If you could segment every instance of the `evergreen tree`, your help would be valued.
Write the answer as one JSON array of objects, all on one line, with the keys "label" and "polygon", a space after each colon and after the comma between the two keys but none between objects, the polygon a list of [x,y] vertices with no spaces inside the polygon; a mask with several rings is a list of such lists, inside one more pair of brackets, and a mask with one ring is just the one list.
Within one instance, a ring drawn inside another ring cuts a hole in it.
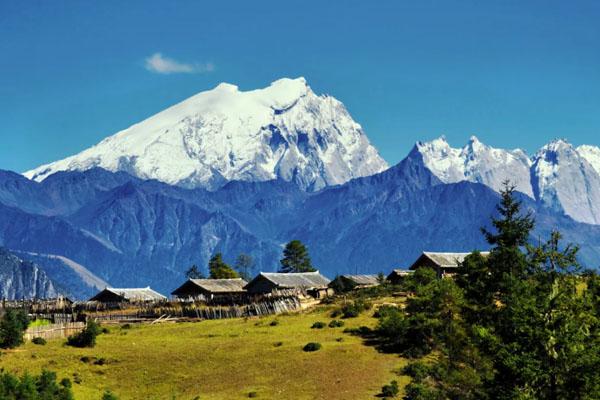
[{"label": "evergreen tree", "polygon": [[187,270],[185,274],[188,279],[202,279],[206,278],[204,276],[198,267],[194,264]]},{"label": "evergreen tree", "polygon": [[313,267],[306,247],[300,240],[291,240],[286,246],[283,252],[283,259],[280,260],[281,266],[279,271],[284,273],[301,272],[312,272],[316,271]]},{"label": "evergreen tree", "polygon": [[13,348],[17,347],[23,343],[23,335],[28,326],[29,321],[26,313],[22,310],[16,311],[12,309],[7,309],[4,314],[4,315],[0,321],[0,348]]},{"label": "evergreen tree", "polygon": [[249,281],[252,279],[252,274],[255,267],[255,264],[253,259],[250,255],[241,253],[236,260],[234,268],[242,279]]},{"label": "evergreen tree", "polygon": [[209,270],[211,279],[231,279],[239,277],[237,273],[227,264],[223,261],[221,253],[217,253],[209,260]]}]

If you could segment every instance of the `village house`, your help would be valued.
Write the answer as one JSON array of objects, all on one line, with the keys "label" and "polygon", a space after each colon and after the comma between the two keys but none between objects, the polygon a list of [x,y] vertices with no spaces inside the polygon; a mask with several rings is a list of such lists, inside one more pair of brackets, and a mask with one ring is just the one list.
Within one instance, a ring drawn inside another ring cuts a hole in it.
[{"label": "village house", "polygon": [[[458,267],[470,253],[455,253],[433,252],[423,252],[415,262],[411,265],[410,269],[413,270],[424,267],[429,267],[434,269],[437,273],[438,277],[442,277],[456,273]],[[485,257],[489,256],[489,252],[481,252],[480,254]]]},{"label": "village house", "polygon": [[189,279],[181,286],[171,293],[176,299],[186,301],[193,301],[198,300],[203,301],[224,298],[241,298],[247,291],[243,288],[249,283],[239,277],[234,279]]},{"label": "village house", "polygon": [[91,301],[96,301],[102,303],[111,303],[134,302],[157,302],[166,300],[167,298],[161,294],[153,290],[149,287],[144,288],[106,288],[88,300]]},{"label": "village house", "polygon": [[282,293],[299,294],[306,294],[315,298],[322,298],[333,294],[333,290],[328,287],[330,280],[317,272],[289,273],[270,273],[262,272],[247,284],[245,288],[249,294],[274,294],[278,292]]},{"label": "village house", "polygon": [[395,269],[386,277],[386,279],[390,284],[397,285],[401,284],[407,277],[411,275],[414,271],[411,270]]},{"label": "village house", "polygon": [[335,279],[330,282],[328,286],[333,289],[337,291],[349,291],[355,289],[370,287],[376,286],[380,284],[379,280],[377,275],[338,275]]}]

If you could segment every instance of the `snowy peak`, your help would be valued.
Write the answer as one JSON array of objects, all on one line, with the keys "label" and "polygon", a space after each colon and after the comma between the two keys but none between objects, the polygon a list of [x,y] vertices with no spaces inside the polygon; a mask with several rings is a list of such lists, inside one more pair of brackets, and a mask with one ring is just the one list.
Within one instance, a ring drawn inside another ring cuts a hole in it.
[{"label": "snowy peak", "polygon": [[559,212],[564,213],[577,221],[592,224],[600,224],[600,148],[586,145],[575,148],[564,139],[556,139],[544,146],[530,159],[525,152],[519,149],[513,150],[498,149],[483,144],[474,135],[462,149],[451,147],[443,137],[424,143],[418,142],[413,150],[419,153],[425,166],[444,183],[452,183],[465,180],[484,184],[497,191],[501,189],[504,181],[508,180],[515,185],[517,190],[526,194],[545,206]]},{"label": "snowy peak", "polygon": [[600,225],[600,176],[595,168],[586,158],[595,152],[593,146],[586,146],[585,156],[564,139],[558,139],[542,147],[533,158],[532,175],[532,182],[536,190],[536,197],[544,204],[555,209],[560,209],[577,221]]},{"label": "snowy peak", "polygon": [[353,120],[341,102],[329,96],[314,94],[304,78],[290,79],[285,78],[276,81],[266,88],[243,92],[235,85],[222,83],[212,90],[200,93],[112,136],[74,156],[25,172],[28,178],[40,181],[57,171],[68,170],[86,170],[97,166],[112,171],[124,171],[144,179],[154,179],[181,186],[215,189],[232,180],[262,181],[280,178],[297,183],[304,190],[317,190],[326,186],[340,184],[353,178],[370,175],[385,170],[388,166],[369,142],[360,125]]},{"label": "snowy peak", "polygon": [[464,180],[474,182],[482,183],[498,191],[502,188],[502,183],[508,179],[514,183],[519,191],[533,197],[533,193],[529,180],[529,172],[530,162],[525,153],[520,150],[511,151],[493,148],[484,144],[476,137],[472,136],[467,144],[462,148],[454,148],[449,145],[444,136],[429,142],[418,142],[415,147],[422,157],[425,166],[433,172],[442,182],[449,183],[459,182]]}]

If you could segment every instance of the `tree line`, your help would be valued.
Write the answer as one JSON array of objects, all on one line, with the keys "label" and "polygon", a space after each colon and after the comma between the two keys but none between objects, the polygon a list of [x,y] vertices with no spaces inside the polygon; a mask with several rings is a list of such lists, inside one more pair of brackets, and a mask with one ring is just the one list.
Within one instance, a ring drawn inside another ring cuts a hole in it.
[{"label": "tree line", "polygon": [[[256,265],[252,256],[243,253],[238,256],[232,267],[224,261],[222,253],[218,252],[211,257],[208,263],[208,278],[213,279],[228,279],[241,278],[247,281],[251,280],[256,268]],[[317,270],[312,265],[311,259],[306,246],[299,240],[293,240],[287,243],[283,251],[283,257],[280,261],[280,265],[279,272],[284,273],[313,272]],[[190,279],[202,279],[206,278],[197,265],[192,265],[186,272],[186,277]]]}]

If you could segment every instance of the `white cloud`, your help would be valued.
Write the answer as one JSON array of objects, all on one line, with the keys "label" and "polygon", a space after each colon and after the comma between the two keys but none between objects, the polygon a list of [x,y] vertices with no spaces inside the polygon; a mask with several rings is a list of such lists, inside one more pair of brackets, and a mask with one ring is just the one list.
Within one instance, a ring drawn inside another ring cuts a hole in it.
[{"label": "white cloud", "polygon": [[153,55],[145,59],[145,68],[149,71],[162,74],[185,73],[204,73],[213,71],[216,67],[211,63],[200,64],[196,63],[192,64],[179,62],[179,61],[164,56],[160,53],[154,53]]}]

